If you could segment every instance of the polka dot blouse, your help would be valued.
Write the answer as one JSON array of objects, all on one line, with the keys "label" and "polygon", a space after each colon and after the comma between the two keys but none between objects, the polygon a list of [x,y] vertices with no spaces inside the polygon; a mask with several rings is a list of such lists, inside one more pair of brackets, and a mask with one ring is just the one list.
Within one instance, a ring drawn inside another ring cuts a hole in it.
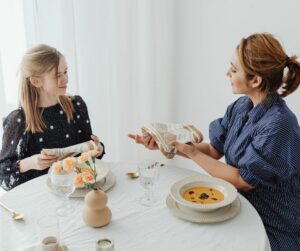
[{"label": "polka dot blouse", "polygon": [[[57,104],[43,109],[42,117],[47,127],[42,133],[31,133],[25,132],[25,116],[22,108],[13,111],[7,116],[3,123],[4,133],[3,132],[2,149],[0,155],[0,186],[6,190],[9,190],[18,185],[48,172],[48,168],[42,171],[36,170],[32,170],[22,173],[19,172],[17,166],[17,161],[31,156],[40,153],[43,148],[61,148],[91,140],[92,131],[86,104],[80,96],[74,96],[72,99],[75,111],[73,115],[73,120],[69,123],[67,122],[67,118],[65,113],[59,104]],[[99,158],[102,158],[104,152]]]}]

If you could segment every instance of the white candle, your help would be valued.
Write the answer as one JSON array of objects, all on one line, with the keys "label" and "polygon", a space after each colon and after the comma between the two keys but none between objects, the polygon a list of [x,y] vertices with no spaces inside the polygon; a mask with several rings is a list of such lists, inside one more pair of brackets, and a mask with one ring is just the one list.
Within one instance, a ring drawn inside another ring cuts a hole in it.
[{"label": "white candle", "polygon": [[111,243],[109,240],[105,239],[104,240],[100,240],[98,241],[98,245],[101,247],[108,247],[112,244]]},{"label": "white candle", "polygon": [[96,245],[96,251],[114,251],[114,244],[112,240],[108,238],[105,238],[97,240]]}]

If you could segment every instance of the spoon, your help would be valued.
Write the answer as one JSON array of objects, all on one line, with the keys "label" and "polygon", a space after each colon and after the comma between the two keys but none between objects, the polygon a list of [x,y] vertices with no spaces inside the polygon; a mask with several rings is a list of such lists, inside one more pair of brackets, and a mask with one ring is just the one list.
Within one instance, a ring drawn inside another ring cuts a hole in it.
[{"label": "spoon", "polygon": [[2,207],[9,212],[10,212],[11,216],[14,220],[20,220],[24,218],[24,215],[16,212],[9,208],[7,206],[0,202],[0,206]]},{"label": "spoon", "polygon": [[139,173],[137,172],[127,172],[126,174],[129,178],[134,179],[139,177]]},{"label": "spoon", "polygon": [[[126,174],[129,178],[134,179],[139,177],[139,173],[137,172],[127,172]],[[159,163],[160,162],[155,162],[152,166],[152,167],[158,165]],[[158,166],[162,167],[166,165],[165,164],[162,163]]]}]

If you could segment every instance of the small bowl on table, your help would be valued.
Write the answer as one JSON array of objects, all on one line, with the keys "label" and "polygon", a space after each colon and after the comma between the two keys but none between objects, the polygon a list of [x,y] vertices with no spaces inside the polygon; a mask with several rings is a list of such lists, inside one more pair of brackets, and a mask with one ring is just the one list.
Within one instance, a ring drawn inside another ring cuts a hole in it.
[{"label": "small bowl on table", "polygon": [[170,190],[170,194],[173,199],[182,207],[192,210],[202,212],[208,212],[216,210],[229,205],[237,198],[237,189],[230,183],[224,180],[218,178],[212,177],[205,175],[198,175],[196,176],[188,177],[175,182],[172,186]]}]

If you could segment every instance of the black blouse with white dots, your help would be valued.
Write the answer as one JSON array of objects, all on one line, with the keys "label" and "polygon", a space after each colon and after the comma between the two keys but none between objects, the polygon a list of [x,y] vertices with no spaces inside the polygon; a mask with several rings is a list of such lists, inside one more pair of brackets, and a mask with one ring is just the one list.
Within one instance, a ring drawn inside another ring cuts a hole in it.
[{"label": "black blouse with white dots", "polygon": [[[81,96],[73,96],[72,100],[75,110],[73,115],[73,119],[69,124],[67,121],[67,117],[60,104],[44,108],[42,113],[43,119],[47,127],[42,133],[33,133],[25,132],[25,116],[22,108],[12,111],[5,119],[3,123],[4,133],[3,132],[2,148],[0,154],[0,184],[3,189],[9,190],[22,183],[47,173],[49,168],[41,171],[39,170],[30,170],[21,174],[17,166],[17,161],[31,156],[35,154],[39,154],[43,148],[61,148],[73,145],[87,141],[91,139],[92,132],[87,107]],[[102,154],[99,158],[103,158],[104,150]],[[103,147],[105,146],[101,143]]]}]

